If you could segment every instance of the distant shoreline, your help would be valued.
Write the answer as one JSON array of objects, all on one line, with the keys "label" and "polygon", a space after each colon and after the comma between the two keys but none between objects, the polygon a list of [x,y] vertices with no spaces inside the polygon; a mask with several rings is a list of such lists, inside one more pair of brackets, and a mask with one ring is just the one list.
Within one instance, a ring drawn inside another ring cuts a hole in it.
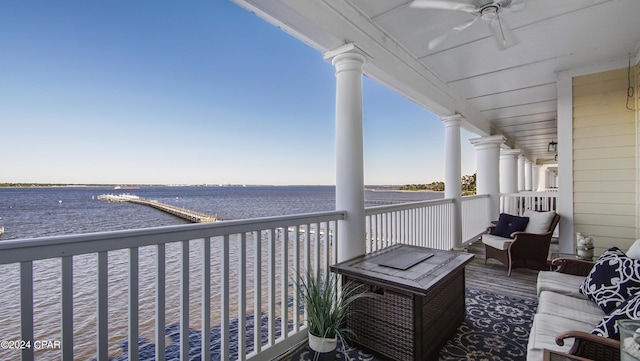
[{"label": "distant shoreline", "polygon": [[[125,184],[74,184],[52,183],[0,183],[0,189],[7,188],[55,188],[88,187],[111,187],[122,186],[149,187],[281,187],[285,186],[294,187],[335,187],[335,185],[273,185],[263,184],[265,185],[255,184],[248,185],[240,184]],[[398,188],[401,186],[393,185],[386,186],[382,185],[374,185],[370,186],[365,186],[365,191],[380,192],[417,193],[445,193],[442,191],[438,191],[422,189],[416,190],[402,190]]]},{"label": "distant shoreline", "polygon": [[424,190],[401,190],[397,188],[380,188],[373,187],[369,188],[366,188],[366,190],[377,192],[379,191],[382,192],[391,192],[410,193],[444,193],[444,191]]}]

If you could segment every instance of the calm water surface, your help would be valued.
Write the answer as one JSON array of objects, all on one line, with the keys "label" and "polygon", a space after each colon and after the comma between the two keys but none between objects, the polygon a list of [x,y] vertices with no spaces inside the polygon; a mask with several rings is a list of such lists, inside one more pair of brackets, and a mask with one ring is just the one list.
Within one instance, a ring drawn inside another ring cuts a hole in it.
[{"label": "calm water surface", "polygon": [[[202,187],[177,187],[161,186],[122,191],[107,187],[0,188],[0,225],[6,228],[0,240],[19,239],[184,224],[188,222],[149,207],[126,203],[109,203],[97,200],[98,195],[125,192],[229,219],[250,218],[335,210],[335,188],[330,186],[296,186]],[[74,354],[76,360],[89,360],[95,358],[96,320],[96,255],[74,256]],[[34,261],[34,327],[37,340],[60,340],[60,259]],[[110,357],[120,357],[126,337],[127,307],[127,275],[128,251],[109,252],[109,317]],[[19,266],[13,265],[0,265],[0,282],[3,286],[0,296],[0,340],[19,340]],[[140,336],[153,340],[155,292],[155,247],[140,248]],[[166,287],[167,301],[167,325],[179,321],[179,244],[169,244],[166,251],[167,257]],[[395,192],[380,188],[364,192],[369,205],[442,198],[442,193],[429,193]],[[193,328],[198,329],[199,320],[199,261],[201,253],[198,242],[190,250],[192,274],[191,281]],[[41,350],[36,353],[36,360],[60,360],[60,352],[56,350]],[[19,360],[19,351],[0,349],[0,360]],[[217,265],[213,260],[212,289],[216,293],[214,276]]]}]

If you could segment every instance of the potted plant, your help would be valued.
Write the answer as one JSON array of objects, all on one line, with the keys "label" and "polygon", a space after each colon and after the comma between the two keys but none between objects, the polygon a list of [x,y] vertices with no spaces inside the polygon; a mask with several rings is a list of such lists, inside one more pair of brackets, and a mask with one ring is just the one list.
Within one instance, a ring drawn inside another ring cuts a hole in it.
[{"label": "potted plant", "polygon": [[333,273],[315,276],[312,272],[308,272],[303,276],[299,276],[298,290],[303,296],[303,305],[306,312],[306,323],[308,328],[310,349],[318,353],[327,353],[335,350],[339,339],[344,346],[348,334],[353,335],[353,331],[345,327],[346,317],[352,312],[348,307],[359,298],[371,296],[372,294],[364,292],[362,288],[365,284],[356,285],[352,282],[347,283],[340,289],[337,275]]}]

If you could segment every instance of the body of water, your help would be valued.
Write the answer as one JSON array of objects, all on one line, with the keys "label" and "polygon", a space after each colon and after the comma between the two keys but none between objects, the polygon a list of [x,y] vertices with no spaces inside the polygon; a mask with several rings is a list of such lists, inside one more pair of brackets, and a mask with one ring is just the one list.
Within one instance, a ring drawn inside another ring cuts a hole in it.
[{"label": "body of water", "polygon": [[[146,206],[128,203],[109,203],[96,199],[100,194],[117,194],[124,191],[108,187],[50,187],[46,188],[0,188],[0,226],[5,227],[5,234],[0,236],[0,240],[19,239],[185,224],[187,221]],[[335,210],[335,188],[331,186],[274,186],[180,187],[158,186],[125,191],[134,195],[229,219],[252,218]],[[74,352],[76,360],[89,360],[95,357],[96,323],[96,255],[74,256]],[[37,340],[55,341],[60,339],[60,259],[34,261],[34,331]],[[128,251],[109,251],[109,333],[110,355],[119,361],[123,354],[122,345],[126,340]],[[3,286],[0,298],[0,340],[19,340],[19,264],[0,265],[0,282]],[[155,293],[155,249],[143,246],[140,250],[140,337],[153,340]],[[167,326],[179,320],[179,244],[167,244],[166,290],[167,294],[166,317]],[[375,205],[442,198],[442,193],[412,192],[398,192],[383,188],[370,188],[364,193],[368,205]],[[197,267],[201,256],[201,250],[195,244],[190,253],[193,260],[192,291],[194,328],[199,321],[199,271]],[[60,360],[60,350],[38,350],[36,360]],[[0,360],[19,360],[19,351],[0,349]],[[215,263],[212,267],[212,279],[216,273]]]},{"label": "body of water", "polygon": [[[0,226],[5,226],[5,234],[0,236],[0,240],[15,239],[142,228],[189,223],[176,217],[148,207],[125,203],[109,203],[96,200],[100,194],[118,194],[124,192],[193,210],[215,215],[225,219],[252,218],[335,210],[335,187],[331,186],[188,186],[156,186],[124,191],[116,190],[111,187],[58,187],[36,188],[0,188]],[[443,193],[417,192],[397,192],[387,188],[371,187],[364,192],[368,206],[442,198]]]}]

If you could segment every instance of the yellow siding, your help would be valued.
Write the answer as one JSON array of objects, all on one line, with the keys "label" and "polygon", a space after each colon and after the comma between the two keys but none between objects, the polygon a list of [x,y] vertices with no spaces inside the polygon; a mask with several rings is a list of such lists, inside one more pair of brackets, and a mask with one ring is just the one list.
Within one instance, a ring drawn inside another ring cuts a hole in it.
[{"label": "yellow siding", "polygon": [[[594,235],[598,254],[613,245],[627,250],[637,236],[637,169],[636,112],[625,109],[628,83],[627,68],[573,78],[573,180],[574,202],[574,232],[590,233]],[[632,83],[636,83],[634,71]]]}]

